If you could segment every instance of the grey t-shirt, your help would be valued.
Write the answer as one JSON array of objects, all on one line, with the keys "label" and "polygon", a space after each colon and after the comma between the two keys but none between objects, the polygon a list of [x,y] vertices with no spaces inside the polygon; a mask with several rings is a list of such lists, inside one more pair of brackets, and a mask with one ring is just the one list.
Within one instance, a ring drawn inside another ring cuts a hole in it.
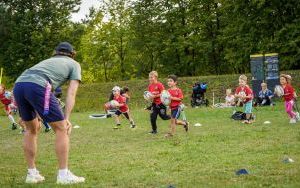
[{"label": "grey t-shirt", "polygon": [[81,69],[80,64],[71,58],[67,56],[62,56],[58,55],[42,61],[34,66],[26,70],[21,74],[16,81],[16,83],[21,82],[28,82],[35,83],[43,87],[45,87],[47,81],[50,81],[51,84],[54,89],[64,84],[66,81],[71,80],[77,80],[81,81]]}]

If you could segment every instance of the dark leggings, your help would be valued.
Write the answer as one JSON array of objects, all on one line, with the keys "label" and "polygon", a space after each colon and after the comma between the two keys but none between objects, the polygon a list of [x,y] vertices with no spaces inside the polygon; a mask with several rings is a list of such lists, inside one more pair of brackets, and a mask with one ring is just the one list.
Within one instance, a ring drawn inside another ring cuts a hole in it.
[{"label": "dark leggings", "polygon": [[115,114],[118,116],[122,115],[122,113],[125,117],[125,118],[129,120],[129,116],[127,112],[123,113],[121,111],[117,110]]},{"label": "dark leggings", "polygon": [[171,116],[167,115],[167,111],[166,107],[162,104],[156,105],[158,104],[152,103],[150,118],[152,129],[153,131],[157,131],[157,126],[156,122],[157,118],[157,115],[159,115],[161,119],[165,120],[169,120]]}]

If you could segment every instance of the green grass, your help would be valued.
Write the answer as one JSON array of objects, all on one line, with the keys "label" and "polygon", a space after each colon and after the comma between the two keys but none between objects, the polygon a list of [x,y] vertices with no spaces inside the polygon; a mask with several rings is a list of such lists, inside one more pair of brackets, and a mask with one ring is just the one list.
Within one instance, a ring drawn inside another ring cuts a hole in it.
[{"label": "green grass", "polygon": [[[177,135],[170,139],[165,139],[164,135],[168,130],[169,121],[158,120],[159,134],[154,136],[146,134],[150,129],[149,114],[138,108],[133,111],[134,118],[138,127],[134,130],[129,128],[129,123],[123,119],[122,130],[113,130],[113,119],[104,119],[98,120],[88,119],[88,115],[96,112],[74,113],[72,119],[74,125],[79,125],[80,129],[73,129],[71,137],[70,168],[76,174],[86,177],[86,183],[77,187],[166,187],[171,184],[177,187],[300,187],[300,123],[290,125],[281,103],[273,108],[260,108],[254,111],[257,116],[257,121],[252,125],[244,125],[229,118],[233,109],[213,109],[209,108],[187,109],[186,114],[191,124],[198,122],[204,126],[198,127],[191,126],[190,132],[186,134],[181,126],[177,128]],[[8,120],[3,116],[0,120],[0,187],[55,187],[57,163],[54,151],[54,134],[41,132],[39,136],[39,145],[37,165],[39,170],[46,178],[45,182],[36,186],[25,185],[26,165],[22,151],[22,136],[16,131],[8,130]],[[245,168],[250,171],[249,175],[236,176],[234,172],[241,168]],[[286,155],[296,162],[287,164],[281,161]],[[262,123],[267,120],[273,122],[268,125]]]}]

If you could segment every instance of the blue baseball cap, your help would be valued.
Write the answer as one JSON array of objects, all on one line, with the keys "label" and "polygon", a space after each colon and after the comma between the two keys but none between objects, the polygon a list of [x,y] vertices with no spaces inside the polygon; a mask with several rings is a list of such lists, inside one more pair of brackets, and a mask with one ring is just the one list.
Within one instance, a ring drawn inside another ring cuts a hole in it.
[{"label": "blue baseball cap", "polygon": [[55,49],[56,52],[59,52],[70,53],[70,54],[74,52],[73,46],[69,43],[67,42],[63,42],[59,43],[57,47]]}]

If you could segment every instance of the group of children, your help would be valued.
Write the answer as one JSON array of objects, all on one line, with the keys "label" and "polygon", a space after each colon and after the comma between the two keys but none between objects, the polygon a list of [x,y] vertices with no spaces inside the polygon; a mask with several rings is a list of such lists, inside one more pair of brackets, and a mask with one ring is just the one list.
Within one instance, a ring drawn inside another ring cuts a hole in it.
[{"label": "group of children", "polygon": [[152,99],[152,104],[150,110],[150,118],[152,129],[153,130],[148,133],[153,134],[157,134],[157,127],[156,122],[158,114],[163,120],[171,120],[170,123],[170,131],[164,136],[167,137],[171,137],[175,134],[176,130],[176,125],[182,125],[184,128],[186,132],[187,132],[189,128],[189,124],[187,121],[183,121],[179,120],[180,114],[182,109],[180,106],[182,103],[183,97],[184,97],[181,89],[177,87],[177,76],[173,75],[168,76],[168,78],[167,83],[169,88],[167,91],[169,92],[171,101],[169,105],[169,106],[171,110],[171,116],[168,115],[166,106],[163,104],[160,97],[162,93],[165,89],[162,83],[158,81],[158,73],[155,71],[153,71],[149,73],[149,82],[148,91],[152,93],[151,97]]},{"label": "group of children", "polygon": [[[226,95],[225,102],[226,100],[226,105],[231,106],[239,106],[241,103],[244,107],[244,112],[246,115],[246,119],[243,123],[251,124],[252,122],[251,115],[252,117],[253,97],[253,93],[251,89],[247,84],[247,78],[244,74],[239,77],[239,87],[235,90],[235,94],[233,96],[230,89],[226,90]],[[285,109],[290,119],[289,123],[295,123],[300,120],[299,113],[294,111],[296,107],[296,100],[297,96],[295,91],[291,84],[292,77],[290,75],[282,74],[280,76],[280,83],[283,90],[283,94],[282,96],[285,102]],[[264,106],[265,105],[273,105],[272,99],[274,95],[267,87],[267,83],[262,83],[261,86],[262,90],[260,91],[258,96],[256,100],[256,105]],[[236,103],[236,99],[239,101]]]},{"label": "group of children", "polygon": [[[176,131],[176,125],[182,125],[187,132],[189,128],[189,122],[179,120],[181,110],[180,105],[182,104],[183,96],[182,90],[177,87],[177,76],[173,75],[168,76],[167,84],[169,88],[167,91],[170,95],[171,102],[169,106],[172,114],[168,115],[167,108],[162,102],[160,97],[162,92],[165,88],[163,84],[158,81],[158,74],[155,70],[149,73],[149,83],[148,90],[151,94],[150,101],[151,99],[151,106],[145,109],[150,110],[150,121],[152,129],[149,133],[152,134],[157,134],[157,123],[156,125],[157,116],[160,116],[164,120],[170,120],[170,131],[164,136],[169,137],[174,135]],[[247,83],[247,77],[244,75],[240,75],[239,80],[239,86],[235,90],[233,95],[230,88],[226,90],[226,105],[231,106],[242,105],[244,108],[244,112],[246,115],[246,119],[241,123],[250,124],[254,122],[252,112],[254,96],[252,90]],[[296,97],[297,97],[293,87],[291,85],[291,76],[283,74],[280,77],[280,83],[284,91],[283,98],[285,102],[285,108],[290,119],[290,123],[295,123],[300,120],[298,112],[294,112],[294,108]],[[114,87],[113,92],[113,97],[109,98],[116,100],[120,103],[119,109],[116,113],[116,127],[120,126],[119,116],[122,114],[129,120],[133,129],[135,126],[130,115],[128,106],[126,102],[129,99],[128,88],[126,88],[125,92],[121,92],[121,97],[123,94],[125,99],[119,100],[120,96],[119,92],[122,91],[119,87]],[[266,82],[261,84],[262,89],[259,93],[259,95],[256,100],[258,105],[273,105],[272,99],[274,96],[272,92],[267,88]]]},{"label": "group of children", "polygon": [[[177,76],[171,74],[168,78],[167,83],[169,87],[168,91],[170,95],[170,102],[169,106],[171,110],[171,115],[168,115],[167,108],[162,102],[160,97],[162,93],[165,89],[164,85],[158,81],[158,74],[155,70],[149,73],[149,83],[148,90],[151,94],[150,100],[152,105],[146,109],[150,111],[150,120],[152,129],[148,134],[156,134],[158,133],[156,121],[157,121],[157,116],[159,116],[164,120],[170,120],[170,131],[164,137],[170,137],[174,135],[176,131],[176,125],[182,125],[187,132],[188,130],[188,122],[179,120],[180,114],[182,109],[181,104],[182,106],[183,94],[182,90],[177,87]],[[129,98],[130,100],[129,89],[125,86],[122,90],[119,86],[115,86],[112,91],[109,101],[113,100],[118,102],[113,106],[118,109],[114,113],[116,125],[114,128],[117,129],[121,127],[120,119],[120,115],[124,115],[126,119],[128,119],[131,125],[131,129],[136,127],[133,120],[129,110],[128,103]],[[111,106],[105,104],[104,109],[106,113],[110,110]],[[112,117],[109,113],[106,117]]]}]

